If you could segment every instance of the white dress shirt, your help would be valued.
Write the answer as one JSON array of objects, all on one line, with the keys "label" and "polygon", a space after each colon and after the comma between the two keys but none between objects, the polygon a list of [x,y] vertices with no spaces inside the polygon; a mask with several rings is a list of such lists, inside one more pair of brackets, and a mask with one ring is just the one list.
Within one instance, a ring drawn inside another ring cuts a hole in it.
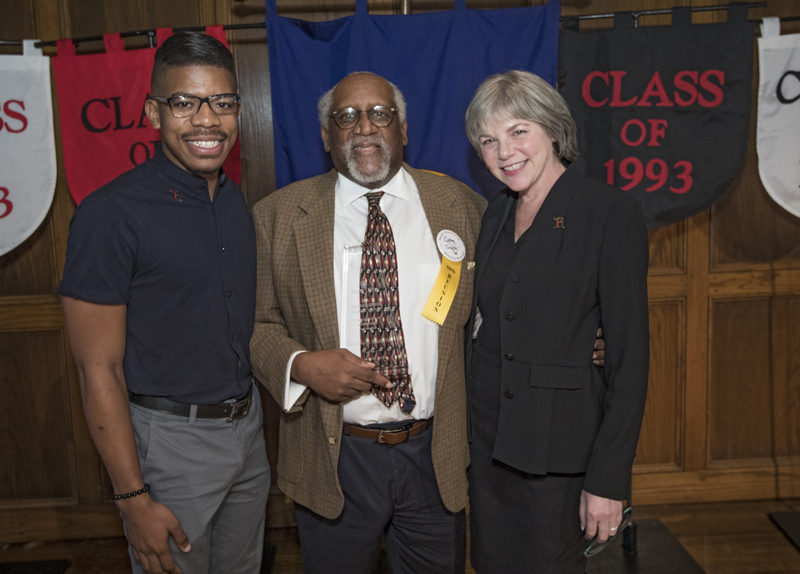
[{"label": "white dress shirt", "polygon": [[[400,295],[400,312],[416,406],[410,415],[403,413],[397,401],[388,409],[374,394],[366,394],[344,404],[344,422],[363,425],[409,419],[427,419],[433,417],[438,355],[438,325],[425,318],[421,314],[438,274],[441,264],[437,248],[426,217],[416,184],[411,176],[402,168],[391,181],[380,189],[370,190],[339,174],[335,187],[334,242],[334,281],[340,337],[345,327],[342,309],[342,271],[345,260],[345,247],[359,245],[363,242],[369,208],[366,193],[384,191],[380,204],[391,225],[396,246]],[[304,386],[290,379],[291,366],[295,353],[287,364],[284,408],[288,410],[305,390]],[[354,354],[361,356],[357,337],[347,337],[352,343],[345,347]]]}]

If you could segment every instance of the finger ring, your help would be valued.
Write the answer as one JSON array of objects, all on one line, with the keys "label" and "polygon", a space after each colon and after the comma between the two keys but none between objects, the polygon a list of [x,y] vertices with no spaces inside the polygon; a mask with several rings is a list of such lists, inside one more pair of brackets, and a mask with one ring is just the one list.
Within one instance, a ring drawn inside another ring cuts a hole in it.
[{"label": "finger ring", "polygon": [[618,526],[613,526],[615,527],[610,527],[610,531],[612,531],[612,532],[617,530],[618,528]]}]

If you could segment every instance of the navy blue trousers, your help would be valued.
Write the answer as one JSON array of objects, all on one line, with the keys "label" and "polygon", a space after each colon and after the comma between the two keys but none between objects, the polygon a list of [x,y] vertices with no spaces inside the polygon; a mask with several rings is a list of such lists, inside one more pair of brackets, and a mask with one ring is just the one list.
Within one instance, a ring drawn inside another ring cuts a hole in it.
[{"label": "navy blue trousers", "polygon": [[[451,513],[442,504],[434,473],[431,456],[432,429],[397,445],[386,445],[371,439],[343,435],[338,472],[345,499],[344,509],[340,516],[332,520],[326,519],[297,504],[296,513],[304,570],[308,574],[371,574],[375,571],[381,543],[385,537],[387,557],[392,574],[462,574],[465,569],[465,513]],[[391,425],[375,425],[370,428],[384,428]]]}]

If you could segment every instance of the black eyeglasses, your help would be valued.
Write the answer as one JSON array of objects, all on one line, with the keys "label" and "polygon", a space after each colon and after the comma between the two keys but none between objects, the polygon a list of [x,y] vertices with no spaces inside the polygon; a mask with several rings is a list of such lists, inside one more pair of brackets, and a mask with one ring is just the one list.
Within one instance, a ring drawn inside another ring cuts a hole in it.
[{"label": "black eyeglasses", "polygon": [[601,543],[597,541],[597,536],[596,536],[586,543],[581,552],[584,556],[589,557],[596,555],[607,547],[626,527],[630,525],[633,515],[633,508],[629,506],[622,511],[622,520],[617,529],[607,540]]},{"label": "black eyeglasses", "polygon": [[360,121],[361,113],[366,112],[368,118],[373,125],[381,128],[386,127],[391,124],[397,109],[381,106],[376,106],[367,110],[360,110],[350,107],[339,109],[328,114],[340,129],[352,129]]},{"label": "black eyeglasses", "polygon": [[192,117],[198,114],[203,103],[207,103],[212,111],[217,115],[230,115],[236,113],[239,108],[240,96],[237,94],[218,94],[204,98],[188,95],[183,95],[173,96],[168,98],[153,96],[151,98],[159,103],[164,104],[169,106],[173,116],[177,118],[183,118]]}]

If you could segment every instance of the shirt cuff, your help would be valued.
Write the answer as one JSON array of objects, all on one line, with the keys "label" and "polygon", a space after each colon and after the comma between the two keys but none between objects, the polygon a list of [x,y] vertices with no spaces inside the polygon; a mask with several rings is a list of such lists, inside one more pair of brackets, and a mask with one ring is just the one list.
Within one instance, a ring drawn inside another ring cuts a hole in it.
[{"label": "shirt cuff", "polygon": [[293,361],[298,354],[305,352],[301,350],[293,353],[288,360],[285,377],[285,387],[283,403],[284,410],[288,412],[290,410],[305,391],[307,387],[291,379],[291,369]]}]

